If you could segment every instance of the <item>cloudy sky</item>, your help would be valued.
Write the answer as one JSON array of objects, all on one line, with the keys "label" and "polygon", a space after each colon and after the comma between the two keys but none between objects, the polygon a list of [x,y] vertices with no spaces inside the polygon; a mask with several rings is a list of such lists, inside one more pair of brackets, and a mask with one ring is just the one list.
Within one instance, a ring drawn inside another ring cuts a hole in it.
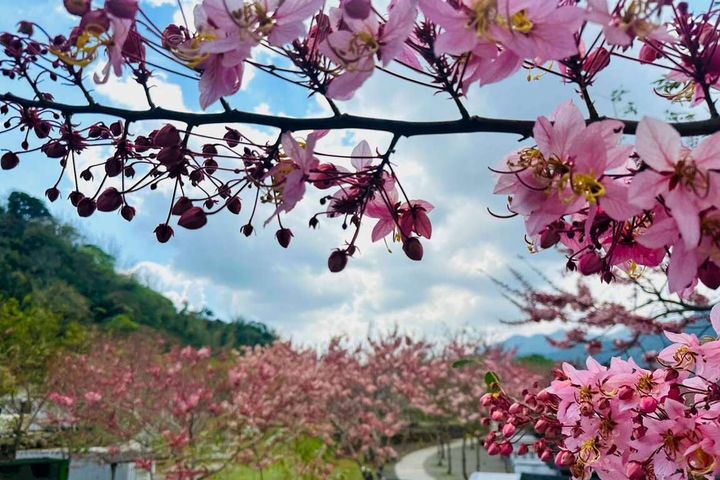
[{"label": "cloudy sky", "polygon": [[[528,271],[518,256],[523,255],[544,271],[559,275],[563,264],[561,257],[551,251],[528,257],[520,219],[502,220],[491,217],[486,210],[504,211],[504,198],[492,196],[493,178],[487,167],[497,165],[506,153],[519,146],[517,137],[491,133],[401,139],[394,159],[399,175],[411,198],[423,198],[434,204],[432,241],[425,241],[425,259],[420,263],[408,260],[397,245],[371,244],[366,225],[358,254],[341,274],[327,272],[327,255],[347,238],[338,221],[326,220],[314,231],[307,227],[308,218],[321,208],[313,196],[288,215],[286,222],[296,235],[289,249],[281,249],[274,240],[274,228],[261,229],[248,239],[239,232],[248,214],[217,216],[199,232],[176,229],[176,237],[165,246],[154,241],[153,228],[164,219],[169,200],[167,191],[144,192],[136,201],[139,216],[129,224],[115,214],[97,214],[89,219],[78,219],[70,203],[62,200],[50,207],[55,215],[78,226],[88,238],[111,250],[122,270],[131,272],[178,303],[187,302],[195,308],[206,306],[225,319],[239,316],[268,323],[282,335],[302,342],[317,343],[338,332],[360,337],[372,329],[384,329],[397,325],[404,330],[433,337],[467,327],[498,337],[514,333],[535,333],[525,328],[518,332],[499,325],[499,319],[516,319],[517,313],[488,279],[486,273],[510,281],[509,266]],[[529,83],[524,72],[498,85],[472,89],[466,104],[471,113],[485,116],[529,119],[549,114],[564,100],[580,101],[573,89],[549,75]],[[374,76],[351,102],[341,103],[341,111],[360,115],[421,120],[458,118],[452,101],[381,73]],[[327,115],[326,107],[298,88],[280,82],[260,72],[249,71],[242,91],[229,100],[234,107],[257,112],[295,116]],[[647,88],[662,72],[615,61],[591,91],[602,114],[616,115],[609,97],[612,90],[623,87],[643,115],[663,116],[667,107]],[[66,33],[73,21],[62,9],[60,0],[7,1],[0,22],[2,29],[12,29],[20,18],[41,18],[53,33]],[[18,189],[39,196],[53,183],[56,165],[39,156],[25,159],[17,170],[0,173],[0,195]],[[199,111],[196,83],[161,75],[154,79],[153,96],[157,104],[174,109]],[[146,108],[142,93],[132,80],[115,79],[94,89],[97,102],[141,109]],[[321,151],[347,151],[362,138],[374,147],[384,151],[390,137],[374,132],[337,132],[320,142]],[[142,0],[146,12],[162,26],[179,17],[175,0]],[[273,131],[239,125],[240,130],[258,140],[271,135]],[[18,84],[0,79],[0,91],[18,90]],[[81,160],[88,163],[103,158],[100,151]],[[72,186],[61,184],[66,194]]]}]

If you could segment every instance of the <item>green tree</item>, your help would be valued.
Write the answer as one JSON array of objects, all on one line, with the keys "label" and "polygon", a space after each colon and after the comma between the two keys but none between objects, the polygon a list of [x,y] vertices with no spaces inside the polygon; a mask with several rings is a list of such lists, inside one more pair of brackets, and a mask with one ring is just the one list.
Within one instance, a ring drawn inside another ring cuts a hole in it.
[{"label": "green tree", "polygon": [[22,304],[17,299],[0,299],[0,386],[2,393],[0,397],[0,413],[4,415],[0,435],[0,457],[13,458],[44,406],[48,395],[46,380],[50,363],[66,352],[79,349],[86,341],[86,330],[75,322],[63,322],[59,316],[34,304],[29,296]]}]

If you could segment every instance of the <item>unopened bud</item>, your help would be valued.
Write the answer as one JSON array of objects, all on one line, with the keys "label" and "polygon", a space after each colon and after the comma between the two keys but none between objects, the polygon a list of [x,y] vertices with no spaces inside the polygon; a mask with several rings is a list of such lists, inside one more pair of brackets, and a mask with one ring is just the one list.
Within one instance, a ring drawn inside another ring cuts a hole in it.
[{"label": "unopened bud", "polygon": [[18,155],[13,152],[5,152],[0,159],[0,167],[4,170],[9,170],[15,168],[19,163],[19,159]]},{"label": "unopened bud", "polygon": [[154,231],[157,239],[160,243],[164,243],[168,242],[173,235],[174,234],[173,230],[169,225],[165,224],[159,224]]},{"label": "unopened bud", "polygon": [[226,205],[229,211],[234,214],[238,215],[241,211],[242,205],[241,201],[239,197],[232,197],[226,201]]},{"label": "unopened bud", "polygon": [[205,212],[202,208],[198,207],[192,207],[183,213],[180,217],[178,224],[183,227],[192,230],[201,228],[206,225],[207,221],[207,216]]},{"label": "unopened bud", "polygon": [[346,267],[347,263],[347,255],[344,251],[338,250],[334,250],[331,254],[328,259],[328,267],[331,272],[336,273],[342,271]]},{"label": "unopened bud", "polygon": [[136,211],[134,207],[128,205],[124,205],[121,210],[121,215],[125,220],[129,222],[132,221],[136,213]]},{"label": "unopened bud", "polygon": [[96,207],[96,202],[89,198],[85,197],[78,202],[77,209],[78,215],[82,217],[88,217],[92,215],[95,211]]},{"label": "unopened bud", "polygon": [[113,211],[119,208],[123,204],[122,196],[118,190],[113,187],[109,187],[98,197],[97,202],[97,210],[104,212],[108,212]]},{"label": "unopened bud", "polygon": [[289,246],[291,239],[293,235],[290,229],[282,228],[276,231],[276,237],[278,242],[283,248],[287,248]]},{"label": "unopened bud", "polygon": [[403,243],[403,250],[406,254],[411,260],[418,261],[422,260],[423,256],[423,248],[420,242],[417,237],[408,237]]}]

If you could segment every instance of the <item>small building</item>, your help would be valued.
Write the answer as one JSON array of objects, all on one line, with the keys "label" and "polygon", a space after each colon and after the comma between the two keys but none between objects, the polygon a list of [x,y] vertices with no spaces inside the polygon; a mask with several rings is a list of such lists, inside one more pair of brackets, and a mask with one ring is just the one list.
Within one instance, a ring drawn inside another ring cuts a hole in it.
[{"label": "small building", "polygon": [[[96,447],[83,454],[73,456],[70,463],[68,480],[96,480],[100,479],[129,480],[151,480],[151,473],[136,466],[135,461],[135,455],[121,453],[113,456],[113,462],[107,462],[108,452],[107,448]],[[24,450],[17,452],[16,459],[49,458],[63,459],[67,457],[66,452],[61,449],[39,449],[37,450]]]}]

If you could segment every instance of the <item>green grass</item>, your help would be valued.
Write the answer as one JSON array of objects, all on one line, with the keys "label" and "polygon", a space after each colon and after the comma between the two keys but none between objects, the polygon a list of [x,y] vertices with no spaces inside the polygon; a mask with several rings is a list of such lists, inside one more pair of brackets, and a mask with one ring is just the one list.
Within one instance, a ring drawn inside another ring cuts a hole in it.
[{"label": "green grass", "polygon": [[[233,467],[213,477],[213,480],[298,480],[298,475],[292,469],[285,465],[279,464],[271,467],[260,472],[247,467],[241,466]],[[333,462],[335,466],[333,473],[330,479],[335,480],[363,480],[358,466],[350,460],[338,460]]]},{"label": "green grass", "polygon": [[212,477],[215,480],[315,480],[319,478],[325,479],[325,476],[319,477],[312,475],[302,475],[298,474],[304,469],[298,467],[313,464],[326,465],[330,464],[334,466],[331,476],[326,480],[362,480],[362,476],[358,465],[350,459],[340,459],[333,454],[321,439],[312,437],[303,437],[291,440],[287,443],[275,446],[275,453],[281,453],[279,461],[261,472],[246,466],[239,465],[231,466],[227,469]]}]

